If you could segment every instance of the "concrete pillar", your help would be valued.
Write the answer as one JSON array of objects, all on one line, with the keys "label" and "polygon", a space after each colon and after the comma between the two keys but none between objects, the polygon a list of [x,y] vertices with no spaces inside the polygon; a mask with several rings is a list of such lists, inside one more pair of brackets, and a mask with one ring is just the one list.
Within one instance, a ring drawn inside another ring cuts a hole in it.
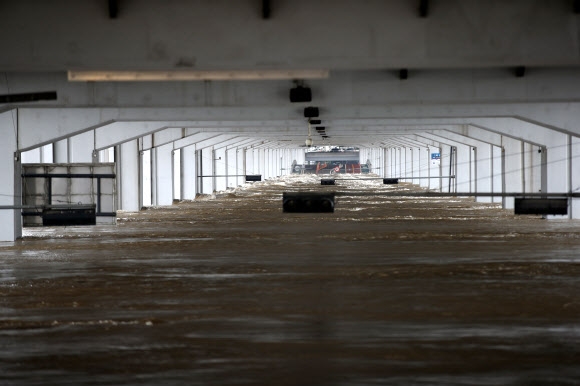
[{"label": "concrete pillar", "polygon": [[394,171],[394,177],[403,177],[402,169],[403,157],[404,150],[401,149],[401,147],[397,147],[393,155],[394,155],[393,165],[395,166]]},{"label": "concrete pillar", "polygon": [[170,143],[165,145],[154,148],[153,156],[154,154],[153,162],[154,168],[153,177],[154,205],[171,205],[173,202],[173,144]]},{"label": "concrete pillar", "polygon": [[[419,177],[421,176],[420,167],[420,149],[416,147],[411,147],[410,149],[410,153],[412,157],[412,174],[414,178]],[[417,185],[420,185],[421,181],[418,179],[414,179],[409,182],[411,182]]]},{"label": "concrete pillar", "polygon": [[[493,145],[489,144],[483,144],[475,148],[476,166],[476,192],[486,192],[491,193],[493,189],[493,171],[492,167],[493,151]],[[491,202],[493,201],[491,197],[478,197],[475,201],[482,202]]]},{"label": "concrete pillar", "polygon": [[[12,110],[0,114],[0,148],[0,180],[0,206],[14,206],[21,205],[21,165],[20,156],[17,152],[17,140],[16,136],[17,130],[16,110]],[[0,241],[13,241],[22,236],[22,218],[20,209],[0,209]]]},{"label": "concrete pillar", "polygon": [[244,183],[244,179],[243,175],[247,174],[246,173],[246,148],[237,148],[236,151],[236,169],[238,173],[236,173],[240,176],[236,177],[236,185],[241,185]]},{"label": "concrete pillar", "polygon": [[235,188],[238,184],[238,179],[237,175],[242,174],[238,169],[238,147],[229,147],[225,149],[226,161],[226,168],[228,177],[227,180],[227,188]]},{"label": "concrete pillar", "polygon": [[117,154],[117,178],[119,202],[119,209],[127,211],[138,211],[140,207],[139,191],[140,193],[139,163],[140,159],[139,154],[139,149],[137,139],[117,146],[116,150]]},{"label": "concrete pillar", "polygon": [[[580,137],[571,136],[570,140],[569,163],[570,187],[570,191],[574,193],[580,192]],[[580,218],[580,198],[572,198],[570,201],[570,210],[571,218],[578,219]]]},{"label": "concrete pillar", "polygon": [[390,164],[388,177],[396,177],[397,175],[396,171],[397,163],[397,156],[396,158],[397,153],[397,149],[395,148],[390,148],[389,151],[389,166]]},{"label": "concrete pillar", "polygon": [[429,188],[429,178],[428,178],[430,174],[429,161],[430,158],[429,149],[425,147],[418,147],[417,150],[419,177],[424,177],[417,181],[417,182],[421,187],[425,188]]},{"label": "concrete pillar", "polygon": [[523,158],[522,163],[524,164],[524,168],[522,176],[523,178],[523,182],[524,192],[536,193],[541,191],[541,147],[527,142],[523,142]]},{"label": "concrete pillar", "polygon": [[271,178],[270,169],[269,149],[265,149],[263,148],[261,149],[260,150],[260,164],[261,174],[263,174],[263,180]]},{"label": "concrete pillar", "polygon": [[[503,192],[523,192],[522,178],[521,176],[523,168],[522,161],[522,145],[521,141],[513,138],[502,136],[503,154],[503,167],[502,180]],[[514,209],[514,197],[505,197],[503,200],[503,207],[507,209]]]},{"label": "concrete pillar", "polygon": [[214,178],[212,177],[214,174],[213,166],[214,168],[213,157],[213,150],[211,147],[198,150],[200,156],[199,158],[201,162],[200,166],[200,170],[201,182],[202,184],[200,193],[205,194],[211,194],[215,191]]},{"label": "concrete pillar", "polygon": [[196,149],[194,145],[182,148],[180,154],[181,160],[180,164],[181,168],[181,200],[191,200],[195,199],[196,193],[196,186],[197,182],[196,173],[196,156],[195,158]]},{"label": "concrete pillar", "polygon": [[[407,177],[415,177],[414,173],[413,152],[413,148],[406,145],[405,150],[405,173]],[[408,180],[405,182],[413,182],[413,180]]]},{"label": "concrete pillar", "polygon": [[53,143],[53,159],[54,163],[70,163],[69,156],[69,139],[62,139],[64,140],[57,141]]},{"label": "concrete pillar", "polygon": [[244,171],[245,169],[244,174],[256,174],[257,170],[255,168],[254,164],[255,164],[254,160],[255,156],[254,149],[250,148],[246,150],[244,160],[245,158],[244,164],[245,166]]},{"label": "concrete pillar", "polygon": [[456,161],[455,169],[455,173],[450,174],[455,174],[456,192],[471,192],[471,187],[472,169],[471,165],[472,155],[472,151],[470,146],[463,144],[456,143],[454,146],[456,151],[454,155],[454,161]]},{"label": "concrete pillar", "polygon": [[139,189],[141,193],[139,206],[144,207],[151,206],[153,202],[152,171],[152,154],[153,150],[144,150],[140,152],[140,160],[139,164],[140,168]]},{"label": "concrete pillar", "polygon": [[[429,177],[441,177],[441,157],[442,149],[437,147],[428,148],[428,157]],[[442,192],[442,182],[440,178],[429,178],[429,184],[428,188],[432,190],[438,191]],[[436,157],[438,153],[439,157]]]},{"label": "concrete pillar", "polygon": [[[503,181],[503,162],[502,162],[504,151],[502,147],[497,146],[493,146],[492,151],[492,175],[493,173],[492,182],[492,193],[503,193],[505,187]],[[503,199],[500,197],[493,197],[492,201],[495,203],[502,203]]]},{"label": "concrete pillar", "polygon": [[[457,159],[456,150],[453,146],[447,145],[441,145],[441,151],[440,176],[448,176],[456,174],[456,165]],[[456,180],[448,177],[439,179],[441,184],[443,192],[451,192],[455,191],[454,186]]]},{"label": "concrete pillar", "polygon": [[214,174],[220,176],[215,179],[216,184],[215,189],[217,191],[225,191],[227,187],[227,180],[228,170],[226,162],[226,148],[222,147],[214,150]]},{"label": "concrete pillar", "polygon": [[257,174],[263,174],[263,179],[271,178],[270,177],[267,159],[267,154],[265,149],[260,149],[259,152],[260,161],[259,166],[259,173]]},{"label": "concrete pillar", "polygon": [[181,149],[173,149],[172,155],[173,175],[173,200],[182,200],[181,191],[181,175],[182,177],[181,169],[182,171],[181,164]]}]

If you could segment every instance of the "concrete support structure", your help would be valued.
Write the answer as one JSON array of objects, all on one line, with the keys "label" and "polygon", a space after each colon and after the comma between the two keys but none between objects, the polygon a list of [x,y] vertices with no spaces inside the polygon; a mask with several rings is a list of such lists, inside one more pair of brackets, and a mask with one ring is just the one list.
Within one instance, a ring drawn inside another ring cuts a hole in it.
[{"label": "concrete support structure", "polygon": [[[2,141],[0,141],[0,164],[4,165],[0,169],[0,202],[0,206],[13,206],[17,207],[22,204],[21,191],[21,160],[20,153],[16,151],[17,147],[16,112],[15,109],[0,113],[0,131],[2,134]],[[12,241],[22,236],[22,218],[19,209],[14,208],[12,209],[0,209],[0,241]]]},{"label": "concrete support structure", "polygon": [[196,177],[196,157],[195,159],[196,150],[194,145],[181,148],[180,154],[181,160],[180,164],[181,166],[180,174],[181,172],[181,200],[191,200],[195,199],[196,193],[197,178]]},{"label": "concrete support structure", "polygon": [[120,210],[129,211],[138,211],[140,208],[140,183],[139,172],[140,168],[139,145],[137,141],[133,140],[116,147],[117,161],[117,165],[118,201]]}]

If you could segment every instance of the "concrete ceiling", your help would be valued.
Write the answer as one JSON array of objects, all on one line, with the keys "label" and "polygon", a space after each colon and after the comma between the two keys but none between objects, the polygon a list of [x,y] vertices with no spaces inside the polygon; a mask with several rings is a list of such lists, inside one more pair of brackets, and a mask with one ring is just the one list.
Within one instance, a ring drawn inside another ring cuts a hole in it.
[{"label": "concrete ceiling", "polygon": [[[303,108],[311,106],[319,107],[321,124],[329,138],[324,141],[313,125],[312,134],[315,144],[371,146],[401,143],[405,135],[470,123],[470,117],[514,117],[533,120],[523,112],[580,102],[580,18],[572,1],[537,0],[471,1],[460,0],[414,1],[297,0],[131,1],[26,0],[0,3],[0,26],[12,33],[0,35],[0,95],[55,89],[58,100],[0,106],[4,110],[16,107],[58,109],[60,119],[44,121],[45,125],[61,125],[64,119],[92,109],[102,117],[99,123],[164,121],[159,130],[169,127],[195,128],[222,133],[234,133],[267,141],[273,146],[296,147],[303,145],[309,129]],[[209,71],[296,71],[313,69],[329,71],[328,79],[301,79],[312,91],[312,102],[290,103],[289,92],[296,85],[293,78],[272,80],[72,82],[67,79],[67,70],[192,72]],[[29,137],[37,144],[50,140],[30,133]],[[27,131],[27,113],[22,112],[23,129]],[[580,133],[577,127],[558,128]],[[78,133],[90,128],[78,125]],[[36,123],[28,130],[39,131]]]}]

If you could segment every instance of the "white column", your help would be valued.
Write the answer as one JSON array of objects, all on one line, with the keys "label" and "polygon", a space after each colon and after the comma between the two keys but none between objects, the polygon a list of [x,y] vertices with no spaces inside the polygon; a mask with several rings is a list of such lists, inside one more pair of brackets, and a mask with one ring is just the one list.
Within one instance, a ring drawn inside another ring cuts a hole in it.
[{"label": "white column", "polygon": [[[412,174],[414,178],[419,177],[421,176],[420,169],[420,149],[416,147],[411,147],[410,152],[412,156]],[[420,185],[421,181],[418,179],[414,179],[410,181],[414,183],[415,184]]]},{"label": "white column", "polygon": [[214,154],[215,159],[214,162],[215,167],[214,171],[215,175],[221,176],[215,179],[216,183],[215,190],[218,191],[225,191],[227,187],[227,178],[225,177],[228,173],[228,170],[226,162],[226,149],[227,148],[224,147],[215,149]]},{"label": "white column", "polygon": [[181,186],[182,181],[181,164],[181,149],[173,149],[172,154],[173,176],[173,200],[182,200],[181,191],[182,191]]},{"label": "white column", "polygon": [[[451,154],[452,148],[451,146],[442,144],[441,147],[441,157],[439,167],[439,174],[441,177],[445,176],[449,176],[450,172],[453,173],[453,165],[450,165],[451,161]],[[440,178],[439,182],[441,186],[441,191],[446,192],[453,191],[453,182],[448,178]],[[452,156],[455,157],[455,155]]]},{"label": "white column", "polygon": [[244,163],[245,167],[244,168],[244,172],[243,174],[251,175],[252,174],[257,174],[255,173],[254,162],[254,151],[252,148],[248,148],[245,152]]},{"label": "white column", "polygon": [[54,163],[70,163],[69,159],[68,150],[69,148],[68,139],[64,139],[53,143],[53,159]]},{"label": "white column", "polygon": [[[493,176],[492,164],[493,154],[493,145],[489,144],[483,144],[476,148],[476,160],[477,188],[477,192],[492,192],[492,188],[493,184],[492,180]],[[493,201],[491,197],[480,197],[476,199],[476,201],[485,202],[491,202]]]},{"label": "white column", "polygon": [[239,185],[238,180],[238,176],[241,172],[238,168],[238,147],[233,147],[226,150],[227,158],[227,175],[228,173],[227,186],[229,188],[234,188]]},{"label": "white column", "polygon": [[[21,168],[20,157],[17,151],[17,142],[16,135],[17,129],[16,110],[12,110],[0,114],[0,148],[0,181],[0,206],[8,206],[21,205]],[[20,209],[0,209],[0,241],[13,241],[22,236],[22,218]]]},{"label": "white column", "polygon": [[[502,159],[504,152],[504,148],[497,146],[493,146],[492,151],[492,193],[504,193],[503,174],[503,166]],[[495,203],[500,203],[504,200],[500,197],[494,197],[492,201]]]},{"label": "white column", "polygon": [[417,181],[420,186],[425,188],[429,188],[429,173],[429,161],[430,157],[429,150],[425,147],[420,147],[417,149],[418,157],[418,161],[419,177],[424,177]]},{"label": "white column", "polygon": [[137,139],[117,146],[117,177],[119,201],[119,209],[127,211],[137,211],[140,209],[139,196],[139,152]]},{"label": "white column", "polygon": [[200,155],[201,162],[200,175],[207,177],[202,177],[202,191],[199,193],[206,194],[212,194],[215,190],[213,174],[214,175],[212,156],[213,158],[213,150],[210,146],[209,148],[200,149],[198,151]]},{"label": "white column", "polygon": [[152,171],[152,154],[154,151],[154,149],[150,150],[144,150],[140,151],[140,174],[139,189],[141,193],[140,199],[140,207],[151,206],[153,202]]},{"label": "white column", "polygon": [[260,162],[258,167],[259,173],[257,174],[263,174],[263,180],[269,178],[268,170],[267,166],[267,162],[266,157],[267,159],[267,154],[265,149],[260,149],[258,150],[259,154],[259,158]]},{"label": "white column", "polygon": [[[429,172],[428,170],[429,180],[429,189],[438,191],[442,191],[442,186],[440,178],[432,178],[435,177],[441,177],[441,157],[442,149],[438,147],[430,147],[427,152],[428,156],[428,164]],[[439,158],[435,157],[434,159],[431,154],[439,154]]]},{"label": "white column", "polygon": [[246,172],[246,149],[244,148],[239,148],[235,150],[237,154],[236,157],[236,166],[237,174],[239,175],[236,179],[236,185],[242,185],[244,182],[244,178],[243,176]]},{"label": "white column", "polygon": [[[522,192],[523,190],[521,174],[522,174],[522,159],[521,150],[522,148],[521,141],[508,137],[502,136],[502,141],[504,152],[504,160],[503,165],[505,169],[503,172],[503,180],[502,184],[506,192],[510,193],[515,192]],[[514,209],[514,197],[507,197],[503,201],[505,209]]]},{"label": "white column", "polygon": [[[571,137],[570,156],[569,154],[570,164],[570,191],[574,193],[580,193],[580,137]],[[571,206],[570,210],[571,218],[576,219],[580,219],[580,198],[572,198],[570,202]]]},{"label": "white column", "polygon": [[194,145],[182,148],[180,153],[181,159],[181,200],[191,200],[195,199],[196,193],[196,186],[197,182],[196,173],[196,164],[195,153],[196,149]]},{"label": "white column", "polygon": [[155,148],[154,156],[155,154],[154,160],[155,170],[153,174],[154,196],[154,205],[171,205],[173,202],[173,159],[172,154],[173,148],[173,144],[171,143]]}]

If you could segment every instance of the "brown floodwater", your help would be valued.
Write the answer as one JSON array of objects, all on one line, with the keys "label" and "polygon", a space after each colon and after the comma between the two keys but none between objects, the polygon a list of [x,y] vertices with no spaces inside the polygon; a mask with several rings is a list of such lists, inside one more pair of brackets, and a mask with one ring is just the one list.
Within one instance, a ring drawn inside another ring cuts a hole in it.
[{"label": "brown floodwater", "polygon": [[[411,184],[383,185],[377,180],[341,181],[335,186],[320,186],[319,180],[306,176],[266,181],[198,200],[131,213],[119,212],[117,226],[26,228],[24,239],[0,245],[0,385],[522,385],[580,385],[580,222],[576,220],[545,220],[535,216],[516,216],[494,204],[477,203],[467,198],[425,198],[389,196],[389,192],[420,191]],[[336,212],[323,214],[290,214],[282,212],[282,191],[337,191]]]}]

